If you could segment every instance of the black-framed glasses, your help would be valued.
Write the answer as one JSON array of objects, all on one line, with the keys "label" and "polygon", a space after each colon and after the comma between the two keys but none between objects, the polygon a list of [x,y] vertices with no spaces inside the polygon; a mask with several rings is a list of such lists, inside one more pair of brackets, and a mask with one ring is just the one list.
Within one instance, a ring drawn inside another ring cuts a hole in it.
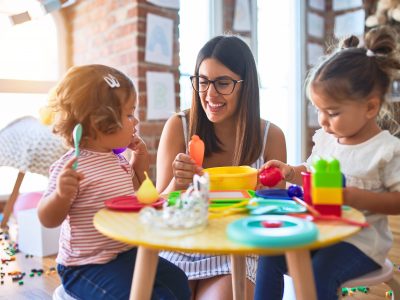
[{"label": "black-framed glasses", "polygon": [[224,77],[213,80],[210,80],[206,78],[199,76],[190,76],[190,78],[192,85],[193,89],[197,92],[202,93],[206,92],[209,88],[210,84],[213,84],[215,89],[219,94],[224,95],[228,95],[232,94],[234,90],[237,83],[241,83],[245,80],[235,80],[231,78],[227,77],[224,78]]}]

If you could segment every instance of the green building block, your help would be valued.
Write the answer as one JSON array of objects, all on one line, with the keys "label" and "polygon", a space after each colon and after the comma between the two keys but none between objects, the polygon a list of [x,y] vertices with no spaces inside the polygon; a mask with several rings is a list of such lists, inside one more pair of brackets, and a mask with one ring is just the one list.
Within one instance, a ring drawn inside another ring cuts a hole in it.
[{"label": "green building block", "polygon": [[314,160],[312,168],[312,187],[338,188],[342,188],[343,183],[342,174],[340,170],[340,164],[337,159],[327,160],[318,158]]}]

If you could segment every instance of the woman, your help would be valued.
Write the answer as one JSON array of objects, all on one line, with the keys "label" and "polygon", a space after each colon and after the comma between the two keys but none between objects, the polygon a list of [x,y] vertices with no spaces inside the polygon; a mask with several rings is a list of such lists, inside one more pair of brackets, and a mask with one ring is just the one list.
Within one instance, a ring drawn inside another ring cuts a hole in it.
[{"label": "woman", "polygon": [[[188,141],[193,134],[197,134],[205,142],[205,155],[203,163],[204,168],[223,166],[249,165],[255,168],[261,167],[264,162],[273,159],[286,160],[286,148],[284,135],[280,128],[271,123],[260,118],[259,89],[257,71],[253,55],[245,42],[234,36],[218,36],[207,42],[200,51],[198,55],[194,74],[191,78],[193,89],[192,108],[186,111],[172,116],[166,123],[161,136],[157,156],[157,189],[163,193],[184,189],[192,182],[193,174],[202,174],[202,168],[196,166],[194,162],[187,153]],[[193,299],[232,299],[231,268],[229,256],[213,256],[167,252],[159,254],[183,269],[189,277]],[[247,257],[247,297],[252,299],[253,295],[257,261],[256,257]]]}]

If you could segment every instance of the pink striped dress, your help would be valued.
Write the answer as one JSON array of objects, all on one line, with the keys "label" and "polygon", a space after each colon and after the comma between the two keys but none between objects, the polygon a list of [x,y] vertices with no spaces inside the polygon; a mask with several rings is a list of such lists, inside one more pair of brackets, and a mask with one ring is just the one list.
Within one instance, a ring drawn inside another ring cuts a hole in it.
[{"label": "pink striped dress", "polygon": [[[121,155],[117,155],[111,152],[107,153],[95,152],[82,149],[78,161],[78,171],[82,172],[85,177],[80,183],[78,192],[75,198],[71,199],[72,205],[68,214],[61,226],[59,246],[59,250],[56,262],[65,266],[73,266],[89,264],[99,264],[106,263],[113,259],[120,253],[133,247],[119,242],[106,237],[96,230],[93,224],[93,216],[99,209],[104,208],[104,201],[111,198],[124,195],[134,195],[131,167],[126,159]],[[67,161],[73,157],[74,151],[70,150],[54,163],[50,169],[50,178],[48,188],[44,196],[50,195],[55,190],[57,177],[60,172]]]}]

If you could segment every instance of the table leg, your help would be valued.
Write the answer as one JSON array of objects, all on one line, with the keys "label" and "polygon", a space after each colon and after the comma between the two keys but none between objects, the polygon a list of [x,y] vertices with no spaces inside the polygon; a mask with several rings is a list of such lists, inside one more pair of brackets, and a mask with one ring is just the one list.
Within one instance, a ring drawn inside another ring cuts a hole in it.
[{"label": "table leg", "polygon": [[232,277],[233,299],[236,300],[240,300],[245,299],[246,291],[246,261],[245,256],[239,255],[231,255]]},{"label": "table leg", "polygon": [[3,218],[0,227],[4,229],[8,226],[7,225],[8,221],[13,209],[15,203],[19,194],[19,190],[23,180],[25,173],[24,173],[20,171],[15,182],[12,193],[11,193],[10,197],[6,203],[6,204],[3,211]]},{"label": "table leg", "polygon": [[148,300],[151,298],[157,266],[158,260],[158,250],[149,249],[142,246],[139,246],[138,248],[134,271],[131,290],[130,295],[130,300]]},{"label": "table leg", "polygon": [[294,283],[296,294],[296,300],[317,300],[315,286],[310,254],[309,250],[294,250],[285,252],[288,268],[289,274],[292,278]]}]

